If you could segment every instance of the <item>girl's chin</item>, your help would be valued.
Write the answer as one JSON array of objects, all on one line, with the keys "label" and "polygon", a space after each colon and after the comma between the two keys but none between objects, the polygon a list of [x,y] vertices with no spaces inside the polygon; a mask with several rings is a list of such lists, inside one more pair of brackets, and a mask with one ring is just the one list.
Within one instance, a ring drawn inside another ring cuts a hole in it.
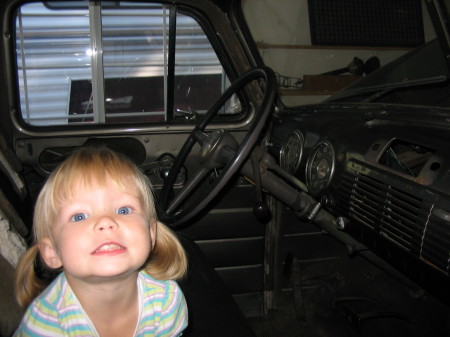
[{"label": "girl's chin", "polygon": [[129,269],[107,268],[100,268],[92,273],[71,273],[66,271],[66,276],[70,283],[70,280],[76,280],[83,281],[89,283],[100,283],[107,282],[111,281],[124,280],[131,277],[135,278],[140,270],[137,268]]}]

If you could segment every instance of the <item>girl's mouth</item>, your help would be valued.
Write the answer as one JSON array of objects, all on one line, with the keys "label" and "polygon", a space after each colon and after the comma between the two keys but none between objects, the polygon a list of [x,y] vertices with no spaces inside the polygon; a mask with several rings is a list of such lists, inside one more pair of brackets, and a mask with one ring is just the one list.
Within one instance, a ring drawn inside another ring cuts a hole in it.
[{"label": "girl's mouth", "polygon": [[108,242],[101,245],[92,252],[92,255],[113,255],[123,253],[121,252],[127,251],[125,247],[117,243],[113,242]]}]

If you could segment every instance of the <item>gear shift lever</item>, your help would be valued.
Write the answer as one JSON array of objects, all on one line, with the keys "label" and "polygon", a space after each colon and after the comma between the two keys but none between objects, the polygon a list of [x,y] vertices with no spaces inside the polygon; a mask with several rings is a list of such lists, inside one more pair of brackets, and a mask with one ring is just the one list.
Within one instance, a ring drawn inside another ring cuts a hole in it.
[{"label": "gear shift lever", "polygon": [[259,151],[253,151],[251,155],[251,161],[253,169],[254,180],[256,196],[256,204],[253,209],[253,213],[258,220],[264,223],[268,221],[271,216],[270,211],[267,205],[263,199],[261,179],[260,170],[260,155]]}]

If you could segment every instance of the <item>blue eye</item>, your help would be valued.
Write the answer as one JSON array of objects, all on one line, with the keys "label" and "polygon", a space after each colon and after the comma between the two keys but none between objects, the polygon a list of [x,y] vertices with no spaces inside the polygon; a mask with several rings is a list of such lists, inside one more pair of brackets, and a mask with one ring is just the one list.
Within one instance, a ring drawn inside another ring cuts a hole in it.
[{"label": "blue eye", "polygon": [[132,213],[132,209],[129,207],[127,207],[123,206],[125,207],[120,207],[117,211],[116,210],[117,214],[126,215]]},{"label": "blue eye", "polygon": [[82,221],[88,218],[88,215],[84,213],[78,213],[76,214],[71,217],[71,221],[78,222]]}]

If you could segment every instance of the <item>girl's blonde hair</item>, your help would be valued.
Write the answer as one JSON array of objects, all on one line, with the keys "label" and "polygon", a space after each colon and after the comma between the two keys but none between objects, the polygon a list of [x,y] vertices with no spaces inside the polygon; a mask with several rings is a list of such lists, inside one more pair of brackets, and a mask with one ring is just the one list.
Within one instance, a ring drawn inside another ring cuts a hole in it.
[{"label": "girl's blonde hair", "polygon": [[156,242],[147,262],[142,268],[153,277],[160,280],[177,279],[183,277],[187,269],[187,259],[183,248],[176,236],[168,227],[157,220],[151,184],[146,176],[129,160],[106,148],[84,148],[74,152],[51,174],[42,189],[36,202],[34,214],[33,229],[35,244],[24,255],[18,265],[16,272],[16,298],[21,306],[27,306],[48,284],[37,276],[35,272],[35,267],[39,254],[38,244],[46,237],[52,240],[51,227],[63,202],[71,198],[76,191],[91,188],[94,183],[104,187],[108,179],[112,179],[119,187],[125,190],[129,185],[135,186],[144,208],[150,225],[156,226]]}]

